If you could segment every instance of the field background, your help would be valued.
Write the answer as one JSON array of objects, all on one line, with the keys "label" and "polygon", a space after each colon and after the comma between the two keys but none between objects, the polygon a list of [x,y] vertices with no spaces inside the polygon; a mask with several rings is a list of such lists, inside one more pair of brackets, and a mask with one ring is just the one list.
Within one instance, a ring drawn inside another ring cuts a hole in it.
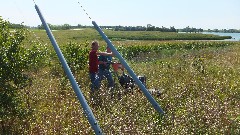
[{"label": "field background", "polygon": [[[166,113],[164,116],[159,115],[153,108],[139,89],[135,88],[133,93],[126,93],[121,95],[121,100],[117,97],[111,98],[108,90],[104,81],[98,96],[102,101],[96,106],[90,101],[89,94],[89,88],[90,82],[88,74],[88,53],[91,41],[95,39],[100,42],[101,50],[105,50],[106,44],[94,29],[52,31],[67,60],[76,79],[100,126],[105,134],[240,134],[240,59],[239,61],[240,42],[210,41],[214,38],[223,39],[213,35],[193,34],[183,34],[156,32],[115,32],[107,30],[105,32],[112,42],[123,55],[127,62],[137,75],[145,75],[147,78],[147,88],[153,88],[160,91],[160,96],[153,92],[153,96]],[[28,113],[26,117],[12,116],[6,119],[1,118],[1,125],[0,129],[1,133],[12,134],[94,134],[90,125],[84,115],[80,104],[60,64],[45,32],[40,30],[30,30],[22,44],[23,48],[33,49],[32,41],[37,42],[41,56],[39,63],[25,72],[31,79],[28,85],[18,90],[18,98],[22,101],[21,105]],[[121,87],[117,87],[117,91],[124,91]]]}]

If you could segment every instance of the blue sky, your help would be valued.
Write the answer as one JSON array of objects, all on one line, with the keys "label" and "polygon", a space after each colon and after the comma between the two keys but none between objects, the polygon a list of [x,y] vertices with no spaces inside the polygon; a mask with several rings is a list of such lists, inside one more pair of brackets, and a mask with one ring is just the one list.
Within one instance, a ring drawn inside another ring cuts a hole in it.
[{"label": "blue sky", "polygon": [[[176,28],[183,28],[188,26],[198,28],[209,29],[228,29],[232,28],[236,29],[240,29],[240,0],[35,0],[45,18],[48,23],[57,25],[66,24],[75,25],[79,24],[86,25],[91,25],[91,21],[78,3],[79,1],[83,7],[92,19],[98,23],[98,25],[111,25],[134,26],[145,26],[149,24],[160,27],[162,26],[167,27],[173,26]],[[41,24],[40,20],[35,9],[33,0],[1,0],[0,5],[0,17],[13,23],[19,23],[24,22],[25,25],[34,26]]]}]

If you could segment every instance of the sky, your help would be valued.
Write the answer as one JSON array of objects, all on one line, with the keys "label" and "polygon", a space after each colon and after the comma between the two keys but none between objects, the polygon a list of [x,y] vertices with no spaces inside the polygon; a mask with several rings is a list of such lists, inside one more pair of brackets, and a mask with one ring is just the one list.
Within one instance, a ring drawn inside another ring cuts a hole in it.
[{"label": "sky", "polygon": [[94,21],[100,26],[115,26],[119,25],[124,26],[146,26],[150,24],[157,27],[168,27],[173,26],[176,28],[184,28],[188,26],[190,27],[206,29],[240,29],[240,0],[33,0],[0,0],[0,15],[4,20],[8,20],[12,23],[20,23],[24,22],[24,25],[31,26],[37,26],[41,24],[41,22],[35,9],[34,1],[41,11],[47,23],[55,25],[64,25],[62,24],[79,25],[77,24],[92,26],[91,22]]}]

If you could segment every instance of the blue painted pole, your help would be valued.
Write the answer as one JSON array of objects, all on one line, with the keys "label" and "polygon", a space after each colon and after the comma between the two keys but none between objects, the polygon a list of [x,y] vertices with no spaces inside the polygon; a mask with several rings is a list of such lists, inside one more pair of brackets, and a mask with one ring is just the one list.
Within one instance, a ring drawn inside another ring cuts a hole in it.
[{"label": "blue painted pole", "polygon": [[35,3],[35,8],[45,29],[50,40],[54,48],[61,63],[67,76],[68,77],[75,92],[80,102],[86,116],[96,135],[102,135],[102,132],[91,110],[86,101],[86,100],[83,95],[69,67],[55,39],[48,25],[45,21],[45,20],[42,15],[37,5]]},{"label": "blue painted pole", "polygon": [[142,83],[138,78],[136,75],[126,62],[121,55],[115,48],[114,46],[104,33],[101,29],[96,23],[95,21],[92,21],[92,25],[93,24],[95,28],[99,33],[108,45],[109,46],[111,50],[114,54],[119,60],[124,67],[128,72],[142,91],[146,97],[155,109],[158,112],[162,114],[164,114],[164,112],[159,105],[151,95],[144,85]]}]

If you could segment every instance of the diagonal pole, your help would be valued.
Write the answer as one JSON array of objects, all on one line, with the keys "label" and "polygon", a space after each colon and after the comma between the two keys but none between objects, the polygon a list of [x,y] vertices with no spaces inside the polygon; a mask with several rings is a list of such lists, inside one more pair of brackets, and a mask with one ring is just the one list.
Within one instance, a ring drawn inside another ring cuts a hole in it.
[{"label": "diagonal pole", "polygon": [[138,78],[131,68],[128,65],[121,55],[116,49],[114,46],[104,33],[101,29],[96,23],[95,21],[92,21],[92,25],[93,24],[95,28],[99,33],[108,45],[109,46],[111,50],[114,54],[120,61],[121,63],[128,72],[130,75],[134,80],[142,91],[146,97],[158,113],[164,114],[164,112],[157,102],[155,100],[151,95],[144,85],[142,83]]},{"label": "diagonal pole", "polygon": [[86,100],[83,95],[69,67],[55,39],[48,25],[45,21],[45,20],[42,15],[40,11],[40,10],[36,4],[35,3],[35,8],[44,27],[51,42],[63,67],[66,74],[69,79],[74,90],[80,102],[86,116],[90,124],[96,135],[102,135],[102,132],[91,110],[86,101]]}]

